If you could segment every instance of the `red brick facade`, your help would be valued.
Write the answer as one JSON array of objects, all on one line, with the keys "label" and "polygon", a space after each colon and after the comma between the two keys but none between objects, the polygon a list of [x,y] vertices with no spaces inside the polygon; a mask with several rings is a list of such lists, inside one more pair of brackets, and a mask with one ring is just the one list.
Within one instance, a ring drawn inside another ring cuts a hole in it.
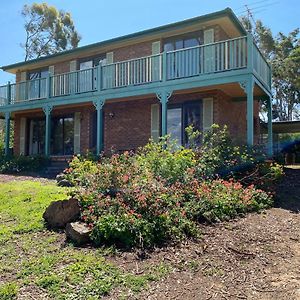
[{"label": "red brick facade", "polygon": [[[135,149],[146,144],[151,136],[151,105],[155,103],[159,103],[157,99],[153,98],[124,101],[109,103],[104,104],[104,149],[107,154],[110,150],[121,151]],[[188,101],[198,100],[204,98],[213,98],[213,122],[222,125],[227,125],[233,139],[238,143],[246,141],[246,101],[237,102],[232,100],[229,96],[219,91],[213,90],[212,91],[203,93],[194,93],[179,95],[173,95],[168,102],[171,104],[182,103]],[[52,116],[57,116],[70,114],[77,112],[81,112],[81,126],[80,145],[81,153],[85,153],[89,150],[93,150],[92,147],[93,140],[95,141],[94,133],[95,121],[95,108],[91,105],[71,108],[58,108],[53,110]],[[33,113],[21,113],[15,114],[14,141],[14,153],[18,154],[20,151],[20,117],[26,117],[27,119],[34,118],[43,118],[43,111],[38,111]],[[257,139],[259,127],[258,117],[259,109],[258,101],[255,101],[254,113],[255,125],[255,138]]]}]

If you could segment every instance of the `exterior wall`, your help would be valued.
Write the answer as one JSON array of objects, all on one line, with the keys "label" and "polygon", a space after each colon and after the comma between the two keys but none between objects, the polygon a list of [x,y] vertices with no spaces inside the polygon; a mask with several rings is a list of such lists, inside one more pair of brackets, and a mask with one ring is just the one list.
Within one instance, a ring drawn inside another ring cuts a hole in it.
[{"label": "exterior wall", "polygon": [[[81,120],[80,133],[81,131],[80,140],[80,147],[81,153],[85,153],[90,150],[92,131],[92,116],[95,109],[91,106],[87,106],[83,107],[79,107],[59,109],[54,110],[50,115],[55,117],[69,114],[77,112],[81,112]],[[14,119],[14,154],[20,154],[20,120],[22,117],[31,118],[44,118],[44,114],[41,110],[37,112],[19,113],[15,114]],[[28,143],[28,138],[26,138],[26,143]]]},{"label": "exterior wall", "polygon": [[55,64],[54,67],[54,71],[55,75],[65,73],[70,72],[70,61],[64,61],[66,62]]},{"label": "exterior wall", "polygon": [[[155,103],[159,103],[157,99],[153,98],[147,98],[149,99],[124,101],[118,102],[106,103],[104,107],[104,152],[109,154],[112,150],[117,151],[133,150],[146,144],[151,136],[151,105]],[[208,92],[173,95],[168,102],[171,104],[182,103],[188,101],[198,100],[204,98],[213,98],[213,116],[214,122],[222,126],[226,124],[233,139],[236,143],[246,143],[246,101],[233,101],[229,96],[218,90],[213,90]],[[52,116],[58,116],[77,112],[81,112],[81,130],[80,145],[81,153],[85,153],[89,150],[93,150],[91,148],[93,133],[93,122],[95,122],[94,115],[95,110],[93,106],[86,106],[82,107],[57,109],[52,111]],[[14,154],[20,154],[20,117],[33,118],[44,117],[43,111],[31,113],[19,113],[15,114],[14,139]],[[254,106],[255,141],[258,142],[259,132],[259,104],[256,100]]]},{"label": "exterior wall", "polygon": [[[113,150],[121,151],[128,150],[132,150],[144,145],[148,142],[151,135],[151,104],[158,103],[158,100],[152,99],[145,100],[137,100],[115,103],[107,103],[104,107],[104,150],[107,154]],[[110,117],[112,113],[114,117]]]},{"label": "exterior wall", "polygon": [[[146,100],[138,100],[115,103],[107,103],[104,107],[104,149],[107,154],[113,150],[122,151],[135,149],[146,144],[151,136],[151,104],[158,103],[157,99],[148,99]],[[172,96],[169,101],[170,104],[182,103],[188,101],[198,100],[204,98],[208,98],[212,97],[214,99],[213,112],[213,116],[214,122],[222,126],[226,124],[235,143],[246,143],[246,137],[247,128],[246,119],[246,102],[241,102],[234,101],[227,95],[219,91],[211,91],[204,93],[192,93]],[[254,109],[254,123],[255,141],[258,142],[259,130],[259,103],[255,100]],[[113,113],[113,117],[109,116]]]},{"label": "exterior wall", "polygon": [[114,57],[114,62],[122,61],[141,57],[152,55],[152,41],[148,42],[147,42],[135,44],[130,46],[124,47],[114,50],[113,49]]}]

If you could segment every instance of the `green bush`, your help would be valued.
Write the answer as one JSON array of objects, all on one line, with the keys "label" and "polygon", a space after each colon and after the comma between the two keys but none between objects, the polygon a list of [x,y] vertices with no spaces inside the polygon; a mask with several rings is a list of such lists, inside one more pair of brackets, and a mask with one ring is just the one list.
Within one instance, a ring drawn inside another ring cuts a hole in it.
[{"label": "green bush", "polygon": [[31,172],[41,171],[44,170],[49,164],[49,158],[40,155],[32,156],[9,156],[7,157],[1,154],[0,159],[0,173],[10,173]]},{"label": "green bush", "polygon": [[[256,159],[255,152],[249,149],[233,146],[228,136],[227,129],[214,126],[212,131],[205,134],[202,144],[200,145],[198,132],[190,131],[191,140],[189,149],[178,147],[167,138],[162,139],[158,144],[152,141],[135,153],[126,152],[122,154],[115,154],[110,157],[101,157],[98,162],[87,160],[81,157],[74,157],[66,174],[77,188],[71,192],[79,199],[81,206],[81,217],[92,229],[91,237],[96,245],[113,245],[124,248],[140,247],[145,248],[163,244],[171,241],[176,242],[188,237],[197,238],[199,233],[196,225],[200,222],[216,222],[233,218],[251,211],[258,211],[268,207],[273,203],[270,195],[262,190],[255,187],[251,181],[244,185],[237,180],[243,173],[239,167],[242,163],[247,165],[247,171],[261,165]],[[272,173],[267,172],[264,176],[275,178],[280,173],[276,167],[272,167]],[[226,170],[223,174],[224,179],[220,179],[221,170]]]}]

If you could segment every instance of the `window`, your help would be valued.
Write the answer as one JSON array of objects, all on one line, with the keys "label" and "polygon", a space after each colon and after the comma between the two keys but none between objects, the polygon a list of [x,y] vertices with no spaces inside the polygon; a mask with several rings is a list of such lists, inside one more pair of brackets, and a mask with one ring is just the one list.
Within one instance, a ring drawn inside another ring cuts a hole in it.
[{"label": "window", "polygon": [[192,33],[187,35],[179,36],[168,39],[164,42],[164,50],[168,52],[169,51],[177,50],[201,45],[203,44],[203,31],[197,31],[199,32]]},{"label": "window", "polygon": [[48,75],[49,71],[48,67],[47,69],[44,69],[32,71],[28,72],[27,79],[29,82],[27,83],[27,87],[28,99],[34,99],[45,98],[46,96],[46,79],[45,79]]}]

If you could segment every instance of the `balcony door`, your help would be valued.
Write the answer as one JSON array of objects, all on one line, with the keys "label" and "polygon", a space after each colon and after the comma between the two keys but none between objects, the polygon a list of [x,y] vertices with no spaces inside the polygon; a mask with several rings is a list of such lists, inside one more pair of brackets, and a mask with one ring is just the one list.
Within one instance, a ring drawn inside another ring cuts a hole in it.
[{"label": "balcony door", "polygon": [[94,68],[99,65],[100,61],[103,65],[106,61],[106,57],[107,56],[103,55],[96,58],[86,59],[88,60],[82,60],[79,64],[79,69],[80,71],[78,75],[78,92],[85,92],[92,91],[96,89],[97,73],[95,69]]},{"label": "balcony door", "polygon": [[202,127],[203,122],[202,111],[202,99],[197,101],[189,102],[178,105],[171,106],[173,105],[168,106],[167,120],[167,131],[173,141],[175,141],[178,146],[182,145],[186,147],[188,140],[185,130],[188,126],[192,125],[195,130],[202,130],[203,126]]}]

